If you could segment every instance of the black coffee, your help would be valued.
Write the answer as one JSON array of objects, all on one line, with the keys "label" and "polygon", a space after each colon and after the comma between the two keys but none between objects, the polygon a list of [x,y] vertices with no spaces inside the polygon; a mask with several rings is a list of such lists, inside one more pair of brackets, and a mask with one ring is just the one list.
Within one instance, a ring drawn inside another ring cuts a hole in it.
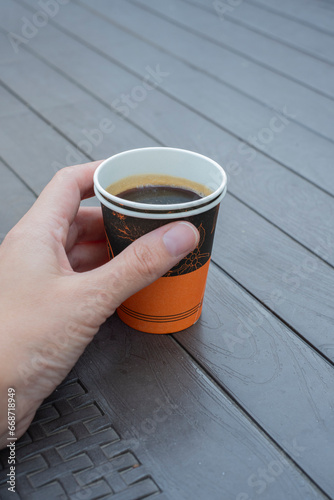
[{"label": "black coffee", "polygon": [[146,185],[125,190],[117,195],[117,196],[126,200],[140,203],[159,204],[157,205],[184,203],[189,202],[202,198],[202,196],[196,192],[190,189],[165,185]]}]

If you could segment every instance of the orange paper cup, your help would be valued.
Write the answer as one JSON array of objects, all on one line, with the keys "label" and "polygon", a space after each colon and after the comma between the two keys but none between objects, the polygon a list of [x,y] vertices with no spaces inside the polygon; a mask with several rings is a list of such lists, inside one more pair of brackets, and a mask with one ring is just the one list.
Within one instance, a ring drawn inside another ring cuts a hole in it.
[{"label": "orange paper cup", "polygon": [[[133,241],[143,235],[163,225],[175,220],[189,221],[198,228],[201,238],[197,247],[161,278],[128,299],[117,309],[117,313],[124,323],[139,331],[162,334],[178,332],[187,328],[196,322],[201,314],[207,275],[210,261],[216,222],[220,203],[226,192],[226,175],[223,169],[214,161],[202,155],[189,151],[172,148],[157,147],[132,150],[118,154],[104,161],[97,169],[94,175],[94,184],[95,194],[101,203],[110,259],[114,257]],[[107,187],[127,177],[140,174],[158,175],[162,174],[188,180],[192,183],[198,183],[208,188],[208,195],[192,202],[164,205],[141,203],[125,200],[109,193]]]}]

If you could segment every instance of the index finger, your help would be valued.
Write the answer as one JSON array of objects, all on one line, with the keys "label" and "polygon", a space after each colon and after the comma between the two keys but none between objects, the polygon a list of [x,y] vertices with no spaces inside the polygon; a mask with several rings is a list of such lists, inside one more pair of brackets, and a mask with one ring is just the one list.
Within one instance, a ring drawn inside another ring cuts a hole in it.
[{"label": "index finger", "polygon": [[99,160],[93,162],[67,167],[60,170],[56,174],[43,190],[33,206],[32,211],[38,211],[39,220],[52,220],[61,218],[67,226],[66,222],[71,225],[78,211],[81,200],[94,196],[93,185],[93,175],[96,169],[103,160]]}]

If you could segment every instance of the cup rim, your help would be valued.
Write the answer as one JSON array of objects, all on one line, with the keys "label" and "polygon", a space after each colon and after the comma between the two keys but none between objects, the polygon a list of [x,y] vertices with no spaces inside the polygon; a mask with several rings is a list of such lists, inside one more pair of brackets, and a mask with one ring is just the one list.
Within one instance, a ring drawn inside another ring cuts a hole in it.
[{"label": "cup rim", "polygon": [[[94,190],[99,192],[99,193],[104,199],[121,208],[125,207],[134,212],[147,212],[151,213],[158,212],[158,213],[171,212],[175,211],[179,214],[181,209],[187,209],[198,208],[204,205],[208,205],[222,194],[226,190],[227,178],[225,171],[217,162],[206,156],[186,149],[166,147],[147,147],[143,148],[138,148],[125,151],[116,154],[104,160],[97,168],[94,173]],[[117,158],[138,152],[147,151],[151,151],[149,150],[172,151],[198,157],[215,166],[222,176],[222,181],[218,188],[207,196],[205,196],[197,200],[189,202],[173,204],[161,204],[161,205],[146,203],[141,203],[123,199],[106,191],[101,185],[98,178],[100,173],[112,159]]]},{"label": "cup rim", "polygon": [[121,207],[116,205],[113,205],[112,202],[107,200],[98,190],[94,185],[94,191],[96,196],[100,203],[110,210],[120,214],[135,218],[154,219],[166,220],[167,222],[176,219],[182,219],[191,217],[208,211],[216,206],[221,202],[224,197],[226,193],[226,186],[224,189],[214,200],[207,204],[204,204],[182,212],[152,212],[144,211],[138,212],[134,210],[129,210],[125,207]]}]

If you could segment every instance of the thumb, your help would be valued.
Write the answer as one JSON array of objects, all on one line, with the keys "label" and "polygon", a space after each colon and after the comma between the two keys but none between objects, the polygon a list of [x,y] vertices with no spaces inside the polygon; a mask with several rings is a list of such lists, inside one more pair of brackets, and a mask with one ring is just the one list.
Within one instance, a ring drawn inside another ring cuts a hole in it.
[{"label": "thumb", "polygon": [[89,275],[89,288],[101,290],[108,295],[107,317],[125,300],[132,295],[150,284],[163,275],[196,247],[199,241],[199,234],[196,228],[190,223],[181,221],[165,225],[139,238],[130,245],[111,261],[95,270],[84,274]]}]

